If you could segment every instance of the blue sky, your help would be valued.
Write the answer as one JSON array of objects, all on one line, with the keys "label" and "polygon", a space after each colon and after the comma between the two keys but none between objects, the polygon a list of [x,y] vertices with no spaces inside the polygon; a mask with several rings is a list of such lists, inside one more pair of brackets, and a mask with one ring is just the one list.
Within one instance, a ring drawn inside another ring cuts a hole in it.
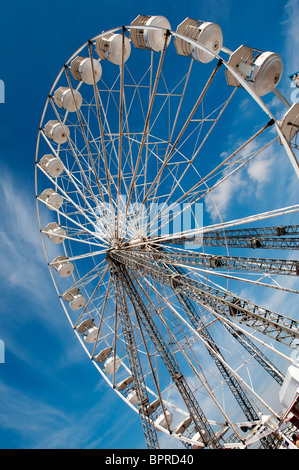
[{"label": "blue sky", "polygon": [[[280,54],[284,64],[284,74],[279,87],[289,101],[293,92],[287,75],[299,70],[299,3],[293,0],[285,2],[279,0],[242,2],[235,0],[220,0],[179,2],[171,0],[139,2],[135,0],[104,2],[97,0],[76,1],[66,0],[29,0],[25,2],[19,0],[7,2],[1,6],[0,33],[1,60],[0,77],[5,83],[5,103],[0,104],[0,166],[1,227],[0,275],[1,283],[0,337],[5,343],[5,363],[0,365],[0,448],[144,448],[144,441],[139,420],[110,389],[90,362],[71,330],[51,282],[44,256],[36,217],[34,181],[34,163],[36,139],[41,115],[47,95],[60,68],[76,49],[88,39],[105,30],[130,23],[138,14],[165,15],[174,29],[186,16],[218,23],[222,28],[225,46],[234,51],[240,44],[247,44],[263,50],[271,50]],[[260,191],[261,198],[266,196],[263,188],[278,177],[270,157],[257,168],[250,168],[255,191]],[[284,194],[266,194],[270,197],[282,198],[281,205],[289,204],[297,190],[297,182],[291,175],[290,163],[285,159],[281,164],[287,168]],[[242,183],[236,179],[232,187],[226,187],[226,193],[218,196],[224,211],[233,203],[234,193]],[[281,113],[279,103],[273,102],[276,112]]]}]

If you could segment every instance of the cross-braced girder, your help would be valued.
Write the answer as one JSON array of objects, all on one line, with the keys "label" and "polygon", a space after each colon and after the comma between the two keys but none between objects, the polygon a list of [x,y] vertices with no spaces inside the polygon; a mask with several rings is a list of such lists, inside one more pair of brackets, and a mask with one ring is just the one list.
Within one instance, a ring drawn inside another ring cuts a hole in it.
[{"label": "cross-braced girder", "polygon": [[134,331],[125,299],[125,292],[122,279],[116,266],[111,266],[110,270],[113,281],[113,285],[115,294],[115,299],[121,321],[123,335],[124,335],[128,358],[133,379],[134,387],[137,397],[137,401],[139,413],[141,420],[147,448],[151,449],[155,449],[159,448],[159,444],[156,430],[152,420],[148,418],[148,413],[147,411],[150,405],[146,386],[141,364],[139,358],[138,351],[133,331]]},{"label": "cross-braced girder", "polygon": [[292,275],[299,275],[299,260],[274,259],[227,256],[193,252],[185,250],[181,251],[176,250],[176,251],[151,252],[141,251],[136,252],[137,255],[146,259],[151,259],[157,262],[162,262],[174,265],[197,266],[212,269],[228,269],[246,272],[261,272],[269,274]]},{"label": "cross-braced girder", "polygon": [[207,446],[213,448],[222,448],[212,429],[209,422],[199,404],[180,369],[177,363],[152,318],[134,285],[130,276],[124,264],[117,261],[110,252],[111,258],[118,264],[118,268],[121,273],[126,291],[134,307],[135,311],[140,317],[142,323],[148,334],[157,348],[171,377],[177,388],[194,422],[196,430],[200,434],[202,442]]},{"label": "cross-braced girder", "polygon": [[148,261],[132,252],[113,251],[110,256],[115,260],[125,265],[131,266],[146,275],[153,276],[160,282],[169,286],[177,293],[183,293],[198,303],[221,317],[231,317],[278,341],[282,342],[292,347],[296,347],[299,336],[299,325],[298,321],[257,305],[241,298],[226,290],[221,290],[199,282],[186,275],[176,274],[169,270],[161,267],[152,261]]},{"label": "cross-braced girder", "polygon": [[299,232],[299,225],[290,225],[288,226],[256,228],[252,228],[224,230],[207,231],[199,236],[184,236],[172,238],[164,241],[168,244],[183,245],[181,244],[196,242],[196,244],[200,243],[205,246],[218,247],[226,246],[238,248],[251,248],[255,249],[259,248],[266,249],[284,249],[299,250],[299,240],[298,236]]},{"label": "cross-braced girder", "polygon": [[[182,293],[178,293],[177,297],[184,309],[192,325],[207,342],[209,346],[207,349],[215,364],[244,414],[249,421],[258,421],[259,417],[258,414],[244,389],[234,375],[232,375],[220,350],[208,329],[205,326],[197,310],[190,299]],[[232,335],[237,338],[239,342],[264,368],[281,386],[284,379],[282,375],[254,344],[255,343],[246,340],[240,332],[226,323],[222,322],[223,324]],[[268,436],[261,439],[261,445],[266,448],[275,448],[275,436]],[[173,267],[173,269],[180,274],[185,275],[183,268]],[[219,361],[219,355],[223,359]]]}]

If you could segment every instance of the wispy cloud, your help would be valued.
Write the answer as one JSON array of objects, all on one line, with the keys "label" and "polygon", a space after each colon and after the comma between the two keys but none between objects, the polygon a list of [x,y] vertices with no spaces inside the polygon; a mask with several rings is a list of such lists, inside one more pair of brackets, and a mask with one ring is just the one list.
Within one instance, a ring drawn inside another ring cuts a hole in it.
[{"label": "wispy cloud", "polygon": [[[237,208],[241,204],[247,206],[250,200],[253,202],[261,198],[265,189],[265,185],[270,182],[273,173],[275,156],[275,152],[266,150],[251,160],[243,167],[238,170],[213,189],[209,195],[205,199],[205,207],[214,222],[220,215],[224,220],[229,215],[229,211],[233,208]],[[238,158],[248,158],[258,150],[258,144],[253,140],[238,156]],[[221,176],[223,178],[227,175],[227,170],[224,170]]]},{"label": "wispy cloud", "polygon": [[[66,352],[59,363],[59,367],[64,367],[68,364],[81,361],[82,357],[78,353],[70,326],[67,321],[55,291],[49,273],[39,231],[34,196],[21,186],[6,169],[1,169],[0,194],[2,204],[0,216],[2,221],[0,231],[1,250],[0,255],[0,277],[2,285],[1,312],[1,334],[7,349],[33,367],[41,367],[39,357],[28,347],[20,347],[20,336],[24,337],[25,331],[34,335],[34,330],[28,330],[28,324],[34,324],[36,331],[40,323],[64,343]],[[64,333],[69,326],[69,335]]]},{"label": "wispy cloud", "polygon": [[205,207],[207,211],[211,216],[212,220],[216,220],[220,216],[224,218],[226,217],[231,203],[234,198],[237,194],[242,182],[241,176],[240,174],[236,174],[231,177],[225,180],[210,193],[205,199]]},{"label": "wispy cloud", "polygon": [[[98,371],[96,371],[73,333],[54,290],[43,251],[36,213],[34,194],[29,192],[7,169],[1,168],[2,177],[0,183],[0,195],[2,203],[0,215],[1,219],[0,238],[2,249],[0,253],[0,278],[2,287],[1,306],[1,339],[5,341],[6,363],[2,364],[3,374],[0,383],[0,437],[1,447],[26,448],[119,448],[119,442],[123,440],[125,446],[130,446],[130,436],[123,436],[123,427],[119,425],[122,419],[127,423],[128,429],[132,428],[131,436],[138,420],[134,413],[128,409],[106,384],[99,389],[92,383],[95,373],[97,382],[103,383]],[[81,385],[79,390],[77,381],[80,370],[85,367],[89,382]],[[118,404],[117,410],[122,410],[123,418],[115,417],[115,399]],[[141,442],[131,442],[132,448],[143,445],[143,439],[141,434]],[[52,390],[54,396],[59,398],[57,403],[48,390]],[[35,377],[38,385],[30,382],[30,378]],[[85,387],[88,394],[88,401],[84,391]],[[69,379],[62,379],[67,374]],[[67,403],[63,400],[68,396]]]},{"label": "wispy cloud", "polygon": [[[110,391],[104,393],[96,400],[96,394],[91,390],[90,395],[95,401],[86,403],[86,407],[71,412],[67,412],[64,405],[54,405],[47,403],[44,397],[40,398],[26,394],[21,391],[0,382],[0,393],[1,397],[0,410],[1,428],[15,433],[19,436],[20,448],[58,449],[75,448],[79,449],[88,448],[107,448],[115,446],[115,440],[119,439],[118,431],[124,432],[119,427],[117,419],[110,425],[110,420],[113,413],[114,402],[111,402]],[[127,420],[127,429],[136,424],[132,413],[128,413]],[[102,425],[106,425],[106,434],[99,432]],[[5,448],[5,442],[2,442],[2,448]],[[73,396],[71,402],[76,403]]]},{"label": "wispy cloud", "polygon": [[[30,397],[13,387],[0,383],[1,402],[0,406],[1,428],[13,431],[20,435],[25,447],[32,445],[36,435],[38,432],[41,440],[52,431],[55,426],[59,427],[63,424],[66,425],[67,421],[65,414],[54,407],[53,407],[34,397]],[[6,445],[3,441],[1,445]]]},{"label": "wispy cloud", "polygon": [[31,201],[28,195],[24,190],[20,189],[18,181],[14,181],[10,173],[6,169],[1,169],[2,176],[0,183],[0,196],[2,201],[1,218],[2,220],[0,234],[2,249],[0,256],[0,276],[13,288],[21,289],[30,295],[41,296],[41,291],[40,286],[45,277],[42,266],[44,266],[45,261],[40,238],[33,195]]},{"label": "wispy cloud", "polygon": [[248,165],[247,172],[251,180],[258,183],[258,184],[262,184],[268,181],[269,181],[273,163],[273,159],[264,157],[260,159],[254,160]]}]

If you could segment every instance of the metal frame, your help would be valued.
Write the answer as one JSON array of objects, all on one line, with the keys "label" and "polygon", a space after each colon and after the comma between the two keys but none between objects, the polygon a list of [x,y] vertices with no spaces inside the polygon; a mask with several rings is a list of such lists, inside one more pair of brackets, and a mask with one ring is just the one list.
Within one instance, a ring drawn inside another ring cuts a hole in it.
[{"label": "metal frame", "polygon": [[[171,194],[180,189],[183,194],[176,202],[186,199],[191,206],[241,168],[253,158],[279,138],[298,177],[299,168],[297,159],[273,115],[244,79],[221,57],[213,53],[218,62],[208,79],[181,127],[175,141],[171,144],[190,77],[193,59],[183,81],[182,93],[166,90],[163,107],[172,96],[178,96],[179,102],[168,140],[161,141],[150,133],[159,113],[151,124],[153,106],[157,97],[159,81],[164,80],[163,65],[170,35],[185,40],[195,47],[207,52],[205,47],[193,40],[173,31],[167,31],[154,78],[154,56],[151,51],[150,65],[145,74],[150,74],[149,87],[134,81],[133,86],[137,95],[143,87],[148,88],[149,100],[145,114],[143,131],[139,134],[129,129],[130,104],[126,102],[126,84],[124,78],[127,69],[124,60],[124,39],[127,31],[142,27],[131,25],[112,29],[94,37],[78,49],[64,65],[51,88],[42,116],[37,142],[35,175],[37,212],[44,250],[52,279],[64,310],[81,344],[103,377],[140,417],[148,448],[159,448],[157,429],[173,435],[187,446],[195,445],[190,434],[179,435],[154,423],[155,413],[151,412],[149,394],[159,398],[158,408],[166,415],[167,398],[159,383],[159,377],[151,355],[157,360],[159,354],[193,422],[192,429],[201,435],[199,445],[215,448],[223,447],[226,440],[247,446],[246,441],[226,414],[194,365],[162,315],[163,309],[172,309],[170,297],[163,300],[157,287],[161,284],[171,289],[188,318],[189,325],[174,312],[183,334],[185,326],[203,342],[248,420],[256,422],[259,418],[244,389],[253,390],[229,366],[216,342],[196,311],[192,302],[206,310],[222,325],[278,384],[282,383],[283,375],[245,333],[229,322],[234,319],[294,348],[299,337],[297,321],[258,306],[233,294],[194,279],[192,267],[258,272],[267,275],[279,274],[298,275],[298,262],[294,260],[211,255],[177,250],[163,250],[165,241],[172,246],[193,240],[198,228],[188,233],[177,234],[165,240],[161,237],[144,238],[142,229],[138,228],[142,220],[140,207],[132,216],[129,211],[131,201],[135,199],[141,206],[159,199],[158,190],[169,177],[173,179]],[[218,115],[196,119],[196,113],[222,64],[235,77],[240,85],[256,102],[270,120],[258,131],[205,177],[200,176],[194,165],[195,159],[232,99],[237,89],[214,111]],[[82,150],[70,135],[67,139],[68,152],[52,143],[43,130],[44,121],[50,107],[63,129],[69,125],[69,116],[58,109],[53,99],[54,90],[63,77],[73,94],[81,89],[82,83],[73,84],[69,71],[69,63],[84,50],[88,50],[89,58],[93,60],[93,47],[96,39],[117,31],[122,33],[122,60],[119,69],[119,97],[116,103],[114,85],[101,89],[97,85],[92,64],[94,101],[89,106],[90,113],[84,115],[76,104],[77,138],[82,140]],[[64,207],[56,211],[58,223],[68,229],[62,245],[69,262],[76,262],[72,285],[87,292],[88,301],[75,321],[64,301],[65,287],[59,288],[52,267],[53,263],[49,258],[42,221],[42,207],[52,208],[39,197],[39,174],[46,178],[64,198]],[[286,226],[279,230],[274,228],[246,229],[219,232],[219,227],[212,227],[203,234],[203,246],[257,248],[298,249],[298,226]],[[121,361],[123,369],[132,374],[134,387],[138,398],[137,409],[129,403],[124,393],[117,389],[115,368],[111,380],[107,377],[103,364],[97,362],[97,349],[100,344],[112,346],[115,361],[117,348],[127,351]],[[176,360],[179,353],[191,368],[203,387],[219,408],[228,426],[215,431],[215,423],[207,417],[197,401],[198,390],[191,389]],[[56,157],[64,155],[64,177],[52,178],[39,164],[39,150],[44,142]],[[205,137],[191,157],[187,159],[180,150],[190,124],[198,126],[199,134],[204,123],[211,123]],[[236,162],[235,157],[272,125],[276,127],[277,137],[244,161]],[[166,145],[164,158],[154,178],[150,180],[149,162],[152,155],[159,161],[158,144]],[[98,328],[94,345],[90,348],[86,343],[88,330],[79,327],[86,318]],[[108,117],[109,100],[114,101],[118,114],[118,132],[112,132]],[[186,192],[182,188],[183,180],[191,169],[197,172],[200,180]],[[166,341],[153,320],[151,310],[166,330],[170,338]],[[182,173],[171,167],[173,156],[181,156]],[[88,122],[94,112],[97,120],[99,134],[94,134]],[[298,210],[297,206],[264,214],[264,218],[284,212],[289,213]],[[273,438],[267,436],[260,441],[265,448],[276,446]],[[90,266],[83,276],[76,266],[84,261]],[[144,353],[149,359],[149,372],[144,372],[142,362]],[[127,198],[125,208],[121,207],[120,197],[124,188]],[[99,154],[103,162],[103,179],[99,174]],[[98,217],[99,198],[102,204],[103,219]],[[139,147],[135,163],[133,146],[136,142]],[[107,255],[108,266],[96,260]],[[157,307],[150,295],[151,289],[156,295]],[[224,435],[228,429],[233,430],[233,435],[228,438]],[[228,170],[226,175],[215,181],[224,169]],[[155,31],[161,29],[151,26],[141,28]],[[108,97],[106,105],[101,98],[106,92]],[[163,201],[164,208],[170,200],[170,196]],[[149,342],[154,346],[155,353],[150,351]],[[185,273],[182,267],[188,266],[189,274]],[[183,415],[187,412],[173,406]],[[138,178],[144,171],[143,183]],[[145,148],[147,158],[141,160]],[[134,313],[132,317],[127,298]],[[79,245],[84,250],[74,251]],[[189,347],[190,338],[184,343]],[[140,238],[129,240],[139,234]],[[144,277],[143,285],[138,279]]]}]

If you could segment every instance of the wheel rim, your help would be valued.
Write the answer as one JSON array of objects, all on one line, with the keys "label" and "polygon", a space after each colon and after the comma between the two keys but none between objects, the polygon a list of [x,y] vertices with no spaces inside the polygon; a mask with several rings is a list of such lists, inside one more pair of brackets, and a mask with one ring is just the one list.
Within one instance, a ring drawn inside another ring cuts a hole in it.
[{"label": "wheel rim", "polygon": [[[236,89],[225,86],[225,92],[215,104],[211,90],[213,85],[219,86],[218,71],[222,65],[233,74],[266,116],[275,122],[273,115],[245,81],[219,56],[210,51],[220,62],[209,65],[196,99],[190,102],[190,93],[197,77],[191,70],[199,66],[194,60],[180,57],[183,64],[179,78],[170,75],[169,87],[166,74],[173,59],[168,46],[160,53],[132,49],[130,58],[118,67],[108,61],[102,61],[103,75],[99,82],[90,84],[74,81],[70,73],[70,63],[81,54],[94,60],[96,40],[110,34],[125,34],[136,26],[128,26],[103,33],[85,44],[73,54],[54,82],[42,116],[36,154],[36,192],[38,216],[46,257],[54,284],[68,318],[80,342],[104,378],[133,410],[139,412],[129,387],[120,391],[120,385],[132,372],[127,348],[129,339],[124,334],[124,320],[128,320],[136,333],[135,343],[142,366],[146,389],[152,402],[160,398],[160,406],[145,420],[155,420],[155,428],[173,435],[187,446],[196,446],[197,438],[204,442],[203,434],[195,437],[197,429],[194,423],[182,433],[173,432],[173,423],[160,425],[159,414],[165,419],[167,410],[171,410],[176,427],[190,415],[174,383],[170,384],[160,351],[139,322],[135,303],[126,295],[127,317],[122,319],[115,298],[115,280],[113,276],[118,250],[140,256],[140,251],[150,251],[156,265],[160,247],[166,253],[178,252],[172,241],[183,233],[187,237],[203,232],[200,201],[231,178],[241,168],[279,139],[262,140],[252,153],[247,153],[239,163],[230,156],[231,161],[224,174],[224,164],[198,165],[202,152],[229,105],[234,101]],[[185,318],[183,298],[178,301],[175,290],[149,275],[142,267],[142,258],[135,258],[127,268],[143,302],[159,326],[161,337],[167,337],[167,350],[175,359],[184,361],[184,375],[193,374],[189,384],[192,392],[215,406],[215,413],[208,416],[209,425],[219,428],[226,422],[230,422],[230,430],[235,433],[241,446],[247,446],[246,435],[224,409],[222,403],[226,380],[209,372],[211,346]],[[259,404],[258,409],[277,417],[277,413],[253,389],[239,372],[243,367],[234,363],[233,340],[229,348],[217,338],[217,346],[231,355],[230,372]],[[60,84],[82,94],[83,105],[69,113],[55,103],[53,96]],[[221,279],[221,273],[214,279],[210,264],[196,269],[184,264],[190,277],[211,286]],[[63,162],[64,170],[61,175],[52,178],[40,164],[40,159],[48,151]],[[45,134],[44,126],[48,119],[55,119],[63,132],[69,128],[70,134],[62,144],[56,143]],[[200,308],[203,331],[214,331],[213,325],[220,323],[207,304]],[[63,242],[55,249],[44,229],[48,222],[57,222]],[[61,204],[40,198],[45,182],[65,201]],[[204,229],[213,231],[243,225],[245,218],[228,223],[223,221],[218,210],[220,223]],[[178,215],[190,215],[195,226],[183,225],[179,231],[169,210]],[[292,163],[295,156],[276,122],[277,133]],[[228,283],[241,279],[231,275],[229,265],[221,289],[228,289]],[[151,212],[154,204],[161,205],[165,215],[159,221]],[[205,360],[190,359],[199,344]],[[273,215],[268,211],[261,216],[252,217],[252,221],[267,219]],[[134,65],[135,79],[128,65],[136,52]],[[75,269],[62,275],[66,269],[66,257]],[[187,40],[185,36],[171,31],[170,36]],[[276,213],[290,213],[297,210],[295,206]],[[210,373],[210,384],[207,388],[203,376]],[[204,46],[188,39],[194,47],[205,50]],[[183,268],[181,262],[172,260],[172,266]],[[156,31],[159,27],[143,26],[145,30]],[[173,224],[173,233],[169,236],[169,223]],[[225,242],[226,255],[230,253],[229,244]],[[220,153],[220,148],[214,142],[215,153]],[[205,108],[209,98],[213,106]],[[93,319],[87,326],[81,322]],[[147,62],[140,57],[147,54]],[[166,263],[159,256],[158,263]],[[102,352],[110,349],[110,356]],[[211,446],[209,439],[203,444]],[[252,364],[246,359],[248,369]]]}]

